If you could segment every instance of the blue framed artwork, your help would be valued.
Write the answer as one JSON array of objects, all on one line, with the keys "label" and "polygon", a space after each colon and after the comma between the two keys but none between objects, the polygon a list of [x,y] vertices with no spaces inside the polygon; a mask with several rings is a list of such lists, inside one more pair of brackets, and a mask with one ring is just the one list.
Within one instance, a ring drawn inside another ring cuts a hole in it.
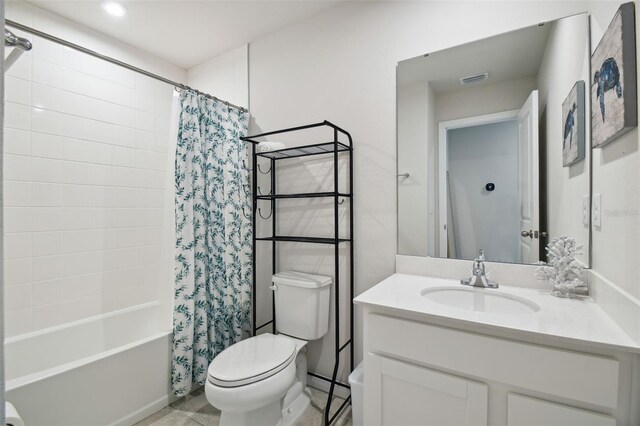
[{"label": "blue framed artwork", "polygon": [[563,141],[563,166],[566,167],[572,165],[585,158],[585,85],[584,81],[578,81],[574,85],[562,105]]},{"label": "blue framed artwork", "polygon": [[592,148],[601,147],[613,141],[623,134],[637,126],[637,85],[635,19],[634,2],[629,2],[620,6],[591,57],[591,71],[592,75],[591,90],[591,126]]}]

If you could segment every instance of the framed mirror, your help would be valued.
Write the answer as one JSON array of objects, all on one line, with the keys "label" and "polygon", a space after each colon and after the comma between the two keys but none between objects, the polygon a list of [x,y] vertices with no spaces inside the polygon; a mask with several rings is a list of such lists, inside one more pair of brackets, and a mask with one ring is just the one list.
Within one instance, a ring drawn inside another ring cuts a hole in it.
[{"label": "framed mirror", "polygon": [[551,238],[562,235],[574,237],[583,247],[580,260],[589,267],[590,173],[590,134],[585,106],[590,105],[588,89],[590,56],[588,14],[579,14],[399,62],[397,70],[398,254],[463,259],[474,259],[482,248],[488,261],[531,264],[546,259],[545,247]]}]

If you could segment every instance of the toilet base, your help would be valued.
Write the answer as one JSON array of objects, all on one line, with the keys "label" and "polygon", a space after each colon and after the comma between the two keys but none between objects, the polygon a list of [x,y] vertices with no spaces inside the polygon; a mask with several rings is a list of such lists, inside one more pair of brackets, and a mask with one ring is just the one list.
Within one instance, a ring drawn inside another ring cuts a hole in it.
[{"label": "toilet base", "polygon": [[285,397],[267,406],[255,410],[244,412],[237,412],[221,411],[220,426],[264,426],[268,425],[279,426],[293,426],[300,420],[310,405],[311,395],[308,388],[302,390],[301,382],[296,382],[287,393]]},{"label": "toilet base", "polygon": [[300,382],[296,382],[292,388],[287,394],[284,399],[284,407],[281,413],[281,419],[277,426],[292,426],[296,424],[296,422],[300,420],[310,405],[311,397],[310,389],[306,388],[303,390]]}]

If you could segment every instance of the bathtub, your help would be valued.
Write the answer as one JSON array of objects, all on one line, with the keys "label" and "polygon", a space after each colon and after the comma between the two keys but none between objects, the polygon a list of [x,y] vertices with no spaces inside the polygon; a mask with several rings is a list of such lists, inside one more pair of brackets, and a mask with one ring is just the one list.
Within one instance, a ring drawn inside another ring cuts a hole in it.
[{"label": "bathtub", "polygon": [[172,402],[170,387],[171,330],[161,330],[161,310],[157,301],[7,339],[5,345],[6,399],[14,404],[27,426],[45,425],[50,426],[131,425]]}]

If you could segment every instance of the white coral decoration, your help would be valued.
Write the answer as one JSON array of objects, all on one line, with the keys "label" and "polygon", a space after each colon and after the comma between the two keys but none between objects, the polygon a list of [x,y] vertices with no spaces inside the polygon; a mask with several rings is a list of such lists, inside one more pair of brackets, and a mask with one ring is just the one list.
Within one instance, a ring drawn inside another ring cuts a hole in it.
[{"label": "white coral decoration", "polygon": [[548,263],[539,262],[539,266],[535,271],[535,276],[539,279],[548,280],[553,286],[553,290],[551,294],[560,297],[574,297],[588,294],[587,287],[582,278],[582,273],[583,267],[576,259],[576,255],[581,254],[582,246],[577,244],[575,239],[564,236],[560,236],[551,240],[546,249],[548,256]]}]

